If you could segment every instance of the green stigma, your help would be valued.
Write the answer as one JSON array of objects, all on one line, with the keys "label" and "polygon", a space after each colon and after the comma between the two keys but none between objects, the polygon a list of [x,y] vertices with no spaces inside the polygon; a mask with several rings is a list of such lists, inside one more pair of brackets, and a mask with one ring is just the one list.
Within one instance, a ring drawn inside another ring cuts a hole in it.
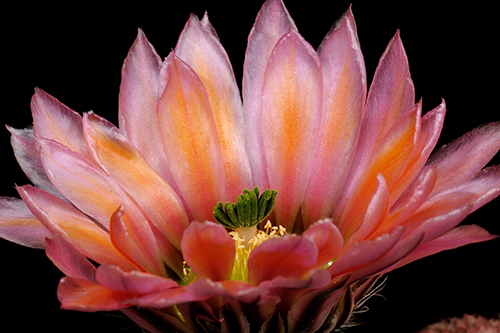
[{"label": "green stigma", "polygon": [[259,196],[259,190],[256,186],[252,191],[245,189],[243,194],[237,197],[237,203],[232,203],[226,202],[224,206],[220,201],[213,211],[213,215],[216,221],[225,227],[233,229],[246,228],[250,228],[255,226],[265,219],[272,211],[274,207],[277,191],[267,189]]}]

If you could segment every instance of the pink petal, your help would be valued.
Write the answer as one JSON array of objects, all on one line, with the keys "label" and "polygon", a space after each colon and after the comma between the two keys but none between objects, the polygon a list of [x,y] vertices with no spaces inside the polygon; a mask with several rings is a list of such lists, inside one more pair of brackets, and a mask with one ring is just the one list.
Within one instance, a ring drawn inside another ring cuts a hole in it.
[{"label": "pink petal", "polygon": [[498,237],[489,234],[487,231],[476,225],[466,225],[451,229],[451,230],[439,237],[425,243],[421,244],[398,264],[397,267],[401,267],[411,262],[437,253],[446,250],[452,249],[469,244],[490,240]]},{"label": "pink petal", "polygon": [[432,110],[426,113],[422,120],[420,131],[417,127],[418,135],[412,154],[409,156],[407,165],[402,175],[398,180],[396,184],[391,191],[391,195],[394,201],[397,199],[401,192],[403,192],[419,173],[422,169],[435,146],[439,137],[443,124],[446,108],[444,100],[439,106]]},{"label": "pink petal", "polygon": [[57,292],[58,299],[61,303],[61,309],[89,312],[116,310],[134,305],[135,302],[132,301],[130,293],[120,292],[115,292],[104,287],[97,283],[84,279],[69,277],[65,277],[60,280]]},{"label": "pink petal", "polygon": [[333,223],[331,219],[324,219],[326,220],[321,220],[311,225],[303,234],[303,236],[309,238],[315,243],[318,250],[318,257],[315,266],[319,267],[323,266],[336,257],[340,252],[343,246],[343,238],[338,229]]},{"label": "pink petal", "polygon": [[267,240],[255,248],[250,254],[248,261],[248,281],[254,285],[258,285],[264,281],[271,280],[279,276],[303,278],[309,269],[317,262],[318,254],[318,249],[315,243],[310,238],[298,236],[285,236],[279,238],[275,238]]},{"label": "pink petal", "polygon": [[[347,190],[343,193],[343,197],[348,203],[340,222],[338,226],[345,239],[348,239],[358,227],[363,219],[372,196],[376,189],[376,179],[379,173],[383,176],[387,184],[387,188],[391,194],[398,180],[402,175],[407,165],[409,156],[411,155],[415,143],[418,139],[420,114],[421,110],[421,103],[417,103],[414,107],[403,115],[386,134],[380,143],[370,160],[369,164],[364,170],[362,177],[358,179],[351,173]],[[349,193],[350,197],[346,197]],[[361,170],[357,168],[355,170]]]},{"label": "pink petal", "polygon": [[53,235],[31,212],[22,200],[11,198],[0,198],[0,237],[21,245],[34,248],[45,248],[45,238]]},{"label": "pink petal", "polygon": [[55,237],[46,239],[46,254],[59,269],[67,276],[75,278],[85,279],[91,281],[95,281],[95,268],[82,253],[78,251],[68,242],[64,240],[62,236],[56,235]]},{"label": "pink petal", "polygon": [[[380,60],[369,91],[365,114],[361,127],[359,140],[353,162],[354,167],[348,177],[349,181],[346,185],[347,187],[343,193],[339,205],[339,215],[345,208],[350,198],[359,197],[354,192],[361,180],[366,178],[366,169],[372,165],[372,156],[382,143],[388,152],[387,145],[384,141],[387,137],[388,132],[393,128],[400,117],[414,105],[414,90],[409,71],[407,58],[398,31],[390,42]],[[383,173],[390,189],[397,178],[393,180],[387,174]],[[391,165],[404,168],[406,164],[400,165],[399,159],[392,161]],[[373,179],[382,170],[372,167]],[[404,150],[408,154],[412,152],[414,142],[409,148]]]},{"label": "pink petal", "polygon": [[83,120],[85,136],[90,150],[94,157],[119,185],[123,189],[131,196],[151,222],[174,246],[180,249],[180,240],[185,229],[189,224],[188,218],[181,201],[173,190],[158,173],[154,171],[140,153],[112,124],[92,113],[86,113]]},{"label": "pink petal", "polygon": [[84,255],[101,264],[115,264],[129,270],[135,267],[115,249],[109,238],[109,234],[70,204],[42,190],[26,185],[17,189],[19,193],[26,204],[31,211],[45,227],[54,235],[59,235]]},{"label": "pink petal", "polygon": [[261,134],[269,181],[269,187],[278,191],[274,212],[274,216],[277,222],[292,231],[299,209],[304,197],[314,159],[308,156],[315,156],[318,146],[317,133],[321,119],[322,79],[321,67],[318,56],[296,31],[292,29],[277,44],[269,61],[265,75],[262,102],[262,125],[256,129]]},{"label": "pink petal", "polygon": [[[175,265],[170,261],[164,261],[159,248],[156,242],[152,231],[146,220],[137,220],[128,215],[124,206],[120,206],[116,211],[111,218],[110,237],[114,246],[118,250],[131,261],[136,264],[137,268],[143,270],[142,266],[148,271],[161,276],[167,276],[165,268],[166,263],[175,268]],[[180,263],[177,263],[178,272],[180,269]]]},{"label": "pink petal", "polygon": [[37,87],[31,102],[32,113],[34,122],[34,133],[36,138],[42,138],[55,141],[67,147],[73,151],[88,157],[87,148],[83,136],[81,117],[78,113],[70,109],[56,99]]},{"label": "pink petal", "polygon": [[163,145],[170,164],[173,176],[181,191],[195,220],[199,221],[212,220],[213,208],[224,198],[225,188],[225,175],[221,144],[206,92],[200,80],[190,67],[181,60],[172,52],[165,62],[165,74],[168,78],[166,89],[159,103],[158,114]]},{"label": "pink petal", "polygon": [[435,165],[438,169],[438,178],[434,189],[432,195],[436,195],[442,192],[469,181],[476,176],[479,172],[496,153],[500,147],[500,122],[482,126],[475,129],[436,151],[430,158],[427,165]]},{"label": "pink petal", "polygon": [[332,215],[332,211],[336,208],[335,202],[337,201],[350,168],[351,159],[354,152],[363,113],[366,95],[366,76],[363,58],[360,48],[353,16],[350,7],[328,34],[319,48],[324,84],[322,125],[319,132],[320,138],[319,154],[315,163],[302,209],[304,228],[318,220]]},{"label": "pink petal", "polygon": [[185,231],[181,243],[182,252],[185,260],[189,266],[198,277],[203,278],[208,278],[214,281],[228,280],[230,278],[234,262],[235,252],[235,244],[232,238],[222,226],[216,223],[210,222],[201,223],[193,221]]},{"label": "pink petal", "polygon": [[126,292],[135,295],[142,295],[178,287],[177,283],[172,280],[148,273],[138,272],[140,271],[125,272],[115,266],[109,266],[103,265],[98,268],[95,276],[97,281],[103,286],[111,290],[121,292]]},{"label": "pink petal", "polygon": [[120,130],[140,152],[152,167],[156,171],[167,181],[173,185],[173,181],[168,163],[164,151],[159,132],[158,121],[156,112],[157,104],[162,92],[160,88],[161,84],[160,73],[162,62],[154,48],[148,41],[142,30],[139,28],[137,37],[126,58],[122,70],[122,81],[120,86],[119,105],[119,124]]},{"label": "pink petal", "polygon": [[[228,56],[214,33],[204,27],[195,15],[191,16],[179,38],[175,51],[175,54],[194,70],[200,79],[206,91],[210,106],[212,110],[215,123],[222,147],[222,156],[224,160],[224,166],[226,177],[226,195],[225,200],[231,201],[241,194],[243,189],[253,188],[248,158],[245,147],[243,112],[240,94]],[[205,24],[211,25],[205,15]]]},{"label": "pink petal", "polygon": [[247,144],[249,157],[252,169],[252,174],[255,185],[262,189],[268,188],[269,184],[267,178],[266,165],[262,153],[262,139],[259,134],[255,129],[260,128],[262,115],[261,103],[265,71],[268,61],[275,46],[279,39],[284,35],[289,32],[291,28],[296,28],[294,23],[287,11],[281,0],[273,0],[265,2],[257,16],[256,20],[248,38],[248,44],[244,62],[242,91],[247,139]]},{"label": "pink petal", "polygon": [[397,227],[389,233],[387,233],[373,240],[361,242],[362,243],[355,244],[348,248],[344,247],[344,251],[333,263],[328,269],[333,278],[334,277],[339,276],[347,272],[353,271],[373,262],[384,255],[386,253],[401,239],[404,229],[400,227]]},{"label": "pink petal", "polygon": [[383,176],[380,173],[377,177],[377,187],[366,210],[366,213],[356,230],[346,243],[346,247],[350,247],[351,245],[368,239],[381,225],[386,219],[389,213],[390,207],[389,203],[390,199],[387,185]]},{"label": "pink petal", "polygon": [[11,138],[11,143],[17,160],[23,170],[27,176],[36,186],[49,192],[50,193],[62,198],[62,194],[51,184],[43,167],[39,154],[39,150],[33,134],[33,129],[29,128],[19,130],[8,126],[6,127],[12,135]]},{"label": "pink petal", "polygon": [[445,233],[455,227],[470,214],[472,206],[471,204],[464,204],[467,200],[467,198],[459,198],[452,196],[455,198],[445,198],[442,200],[436,200],[431,203],[425,205],[415,214],[411,218],[401,224],[405,227],[405,235],[420,234],[425,234],[421,242],[424,243],[437,237]]},{"label": "pink petal", "polygon": [[374,262],[367,264],[353,272],[349,278],[349,282],[354,282],[366,277],[376,274],[382,274],[381,271],[388,271],[392,270],[395,264],[404,258],[416,248],[419,244],[423,243],[423,234],[415,233],[398,242],[386,253],[382,256],[376,259]]}]

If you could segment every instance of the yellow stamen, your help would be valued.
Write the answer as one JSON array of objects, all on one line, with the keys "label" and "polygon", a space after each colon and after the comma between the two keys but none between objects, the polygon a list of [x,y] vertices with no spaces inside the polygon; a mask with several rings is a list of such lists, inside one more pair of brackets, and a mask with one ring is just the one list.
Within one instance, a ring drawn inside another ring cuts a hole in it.
[{"label": "yellow stamen", "polygon": [[256,226],[249,228],[242,228],[232,231],[229,233],[232,237],[235,243],[236,253],[234,264],[231,276],[231,279],[245,281],[243,282],[248,282],[248,265],[247,267],[248,258],[252,250],[265,241],[272,238],[280,237],[286,234],[286,229],[281,226],[273,226],[269,220],[264,227],[265,231],[258,230]]}]

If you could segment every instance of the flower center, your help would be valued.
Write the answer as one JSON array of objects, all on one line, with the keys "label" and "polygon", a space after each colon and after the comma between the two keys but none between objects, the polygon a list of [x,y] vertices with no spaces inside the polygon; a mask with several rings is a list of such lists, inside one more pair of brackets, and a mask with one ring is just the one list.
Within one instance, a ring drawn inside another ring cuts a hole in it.
[{"label": "flower center", "polygon": [[269,220],[267,222],[264,227],[265,231],[257,229],[257,225],[270,215],[273,210],[277,191],[266,189],[259,197],[259,191],[257,186],[252,191],[245,189],[243,194],[238,196],[236,204],[227,202],[224,206],[221,201],[214,209],[213,214],[216,221],[225,227],[233,230],[229,233],[235,242],[236,252],[231,278],[235,280],[248,281],[248,259],[252,250],[263,242],[268,239],[282,236],[286,233],[286,229],[281,226],[273,226]]}]

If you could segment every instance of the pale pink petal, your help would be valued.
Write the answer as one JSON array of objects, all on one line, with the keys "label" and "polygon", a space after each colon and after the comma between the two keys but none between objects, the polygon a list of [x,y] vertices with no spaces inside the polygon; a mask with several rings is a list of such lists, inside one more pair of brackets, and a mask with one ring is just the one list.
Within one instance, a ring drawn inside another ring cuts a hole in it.
[{"label": "pale pink petal", "polygon": [[232,238],[222,226],[216,223],[210,222],[201,223],[193,221],[185,231],[182,239],[181,246],[184,259],[196,275],[201,278],[208,278],[214,281],[228,280],[230,278],[234,262],[235,252],[235,244]]},{"label": "pale pink petal", "polygon": [[160,86],[160,71],[162,67],[162,62],[154,48],[148,41],[142,30],[139,28],[137,37],[128,54],[122,68],[122,79],[120,87],[119,104],[119,124],[120,130],[141,153],[151,166],[155,170],[169,183],[173,183],[169,165],[162,146],[156,111],[158,101],[161,95]]},{"label": "pale pink petal", "polygon": [[83,136],[81,117],[78,113],[70,109],[56,99],[37,87],[31,102],[31,106],[34,124],[34,134],[36,138],[42,138],[55,141],[67,147],[75,152],[88,157],[88,151]]},{"label": "pale pink petal", "polygon": [[94,157],[127,194],[131,196],[151,223],[176,247],[180,250],[180,241],[183,233],[189,222],[188,218],[181,201],[174,191],[159,174],[155,172],[133,145],[110,123],[104,119],[92,113],[86,113],[83,120],[85,136],[90,150]]},{"label": "pale pink petal", "polygon": [[46,254],[57,267],[67,276],[84,279],[91,281],[95,281],[95,268],[86,257],[85,255],[75,249],[71,244],[64,240],[62,236],[56,235],[55,237],[46,239]]},{"label": "pale pink petal", "polygon": [[48,192],[57,196],[63,198],[62,194],[51,184],[43,167],[39,154],[39,150],[33,134],[33,129],[29,128],[19,130],[8,126],[6,127],[12,135],[11,138],[11,142],[17,161],[26,175],[32,182],[36,186],[47,191]]},{"label": "pale pink petal", "polygon": [[[245,143],[242,105],[239,91],[228,56],[214,33],[203,26],[195,15],[191,16],[180,36],[175,49],[175,54],[194,70],[200,79],[206,91],[221,144],[226,176],[226,197],[220,199],[224,201],[232,201],[246,189],[253,188],[248,158],[245,147]],[[205,23],[211,26],[206,15],[204,16]]]},{"label": "pale pink petal", "polygon": [[18,199],[2,197],[4,198],[0,198],[0,237],[18,244],[29,247],[42,249],[45,248],[45,238],[53,235],[31,212],[23,201]]},{"label": "pale pink petal", "polygon": [[165,62],[165,74],[168,80],[165,91],[159,102],[158,113],[163,144],[175,180],[178,185],[195,220],[199,221],[212,220],[213,208],[224,198],[225,188],[225,175],[221,144],[206,92],[200,80],[191,68],[181,60],[172,52]]},{"label": "pale pink petal", "polygon": [[275,47],[265,73],[262,100],[261,127],[253,130],[260,132],[265,156],[270,188],[278,191],[274,212],[274,216],[277,222],[292,231],[304,196],[310,173],[315,161],[311,156],[315,156],[318,148],[318,138],[317,133],[321,119],[322,79],[321,67],[318,56],[315,52],[293,28],[289,33],[284,36]]},{"label": "pale pink petal", "polygon": [[499,237],[490,234],[482,228],[476,225],[465,225],[452,229],[439,237],[425,243],[419,245],[417,248],[398,263],[397,267],[403,266],[413,261],[441,252],[441,251],[453,249],[458,247],[473,243],[486,241]]},{"label": "pale pink petal", "polygon": [[264,281],[271,280],[279,276],[286,277],[303,277],[313,265],[317,262],[318,254],[318,249],[314,241],[306,237],[285,235],[279,238],[275,238],[267,240],[255,248],[250,254],[248,261],[248,281],[254,285],[258,285]]},{"label": "pale pink petal", "polygon": [[322,67],[324,85],[322,123],[319,134],[320,138],[320,144],[319,153],[313,169],[302,209],[304,228],[318,220],[332,215],[333,210],[337,208],[336,202],[340,194],[348,172],[357,141],[365,103],[366,93],[366,76],[364,62],[360,48],[353,16],[350,7],[328,34],[320,46],[319,51]]},{"label": "pale pink petal", "polygon": [[256,20],[248,38],[248,44],[246,52],[243,73],[242,91],[247,139],[247,147],[252,169],[252,174],[255,185],[262,189],[268,188],[269,184],[267,178],[266,165],[263,156],[262,139],[256,129],[262,126],[261,120],[262,114],[261,104],[265,70],[269,59],[274,48],[279,39],[284,35],[289,32],[291,28],[296,28],[293,21],[281,0],[272,0],[265,2],[257,16]]},{"label": "pale pink petal", "polygon": [[389,233],[387,233],[373,240],[363,242],[355,244],[348,248],[344,247],[343,253],[338,257],[328,269],[332,277],[339,276],[345,273],[353,271],[369,264],[381,257],[391,249],[401,239],[404,229],[400,227],[397,227]]},{"label": "pale pink petal", "polygon": [[112,264],[119,265],[123,268],[129,270],[136,268],[114,248],[110,240],[108,233],[70,204],[42,190],[26,185],[17,189],[19,193],[26,204],[31,211],[45,227],[54,235],[60,235],[63,239],[74,247],[81,253],[100,264]]},{"label": "pale pink petal", "polygon": [[318,256],[316,264],[313,266],[320,267],[332,260],[339,254],[343,246],[343,238],[338,229],[333,223],[331,219],[324,219],[326,220],[321,220],[311,225],[303,234],[304,237],[307,237],[315,243],[318,250]]},{"label": "pale pink petal", "polygon": [[442,147],[433,154],[426,165],[435,165],[438,169],[438,177],[432,195],[433,196],[469,181],[475,177],[479,172],[497,152],[500,147],[500,122],[479,127],[467,133],[449,144]]}]

